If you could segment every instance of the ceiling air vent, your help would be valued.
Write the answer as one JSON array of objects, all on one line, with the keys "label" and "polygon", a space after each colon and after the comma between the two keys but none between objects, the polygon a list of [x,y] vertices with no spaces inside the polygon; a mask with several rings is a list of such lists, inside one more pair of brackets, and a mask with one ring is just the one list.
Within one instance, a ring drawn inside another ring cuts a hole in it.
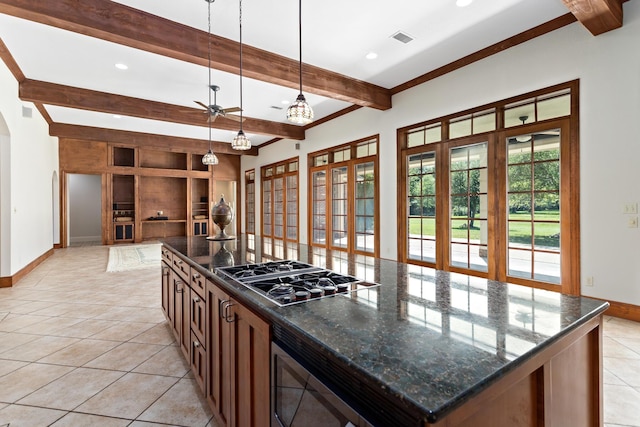
[{"label": "ceiling air vent", "polygon": [[410,42],[415,39],[402,31],[398,31],[390,37],[394,39],[395,39],[405,44],[406,44]]},{"label": "ceiling air vent", "polygon": [[22,106],[22,117],[25,118],[32,118],[32,108],[28,107]]}]

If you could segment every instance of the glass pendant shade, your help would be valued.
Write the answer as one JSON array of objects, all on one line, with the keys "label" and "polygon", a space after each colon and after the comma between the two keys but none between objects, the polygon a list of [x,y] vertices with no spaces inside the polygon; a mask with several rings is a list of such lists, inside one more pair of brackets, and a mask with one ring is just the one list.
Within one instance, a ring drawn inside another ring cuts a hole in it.
[{"label": "glass pendant shade", "polygon": [[216,165],[220,162],[219,161],[216,155],[209,149],[207,153],[203,156],[202,161],[203,165]]},{"label": "glass pendant shade", "polygon": [[295,102],[290,105],[287,110],[287,120],[294,123],[303,125],[313,122],[314,114],[312,109],[307,102],[303,94],[301,92],[297,98]]},{"label": "glass pendant shade", "polygon": [[250,149],[252,145],[251,144],[250,140],[247,138],[242,130],[239,130],[237,135],[236,136],[232,141],[231,145],[233,149],[238,150],[246,150]]}]

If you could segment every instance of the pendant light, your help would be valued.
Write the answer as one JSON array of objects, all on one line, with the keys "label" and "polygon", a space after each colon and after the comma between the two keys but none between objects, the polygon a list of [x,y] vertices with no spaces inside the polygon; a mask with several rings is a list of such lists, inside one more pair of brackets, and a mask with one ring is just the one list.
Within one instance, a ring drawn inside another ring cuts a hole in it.
[{"label": "pendant light", "polygon": [[[209,90],[211,87],[211,20],[211,4],[216,0],[205,0],[208,4],[208,84]],[[207,153],[203,156],[202,161],[203,164],[208,166],[211,165],[217,165],[219,161],[216,155],[212,152],[211,121],[210,119],[208,122],[208,131],[209,149]],[[211,105],[211,89],[208,92],[208,105]]]},{"label": "pendant light", "polygon": [[313,111],[307,102],[302,92],[302,19],[301,6],[302,0],[299,0],[299,78],[300,92],[296,100],[291,104],[287,110],[287,119],[291,122],[303,125],[310,123],[314,117]]},{"label": "pendant light", "polygon": [[242,128],[243,116],[243,85],[242,87],[243,79],[243,66],[242,61],[243,57],[242,28],[242,0],[239,0],[239,34],[240,56],[240,67],[239,71],[240,79],[240,129],[232,141],[231,145],[234,150],[247,150],[251,148],[251,143],[244,133]]}]

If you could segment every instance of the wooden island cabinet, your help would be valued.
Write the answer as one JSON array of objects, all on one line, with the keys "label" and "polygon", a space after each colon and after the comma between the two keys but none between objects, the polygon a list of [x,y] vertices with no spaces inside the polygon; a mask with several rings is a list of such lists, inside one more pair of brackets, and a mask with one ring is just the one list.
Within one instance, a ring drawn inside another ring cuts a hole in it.
[{"label": "wooden island cabinet", "polygon": [[[179,341],[188,336],[192,370],[220,426],[268,426],[271,421],[270,402],[277,408],[278,378],[288,391],[291,385],[276,374],[277,358],[270,353],[274,344],[311,372],[329,390],[348,404],[366,426],[467,427],[549,427],[580,426],[599,427],[603,426],[602,377],[602,324],[607,302],[499,282],[477,280],[470,288],[466,276],[374,258],[370,262],[379,286],[363,288],[346,295],[286,306],[269,305],[262,296],[218,275],[220,244],[199,237],[174,237],[163,241],[163,309]],[[264,244],[253,236],[245,236],[229,246],[229,260],[235,265],[243,265],[263,254]],[[175,280],[186,276],[187,266],[190,318],[188,331],[175,324],[183,322],[184,302],[179,295],[180,285]],[[314,253],[301,243],[296,253],[300,262],[313,262]],[[454,293],[460,301],[477,301],[466,310],[452,303]],[[517,315],[530,309],[532,322],[523,324]],[[430,313],[428,319],[417,322],[415,313]],[[355,260],[349,262],[349,272],[360,268]],[[427,299],[425,289],[433,291]],[[270,369],[275,382],[270,384]]]},{"label": "wooden island cabinet", "polygon": [[[202,164],[202,153],[191,151],[194,147],[141,146],[103,141],[90,141],[61,137],[59,144],[61,192],[61,241],[63,248],[68,245],[67,238],[68,222],[67,201],[69,197],[66,183],[68,174],[102,175],[102,244],[139,242],[177,236],[208,235],[214,226],[209,215],[210,207],[229,186],[229,182],[237,183],[240,179],[240,156],[229,154],[217,154],[221,163],[213,167]],[[230,195],[232,199],[239,200],[239,186],[235,184],[238,194]],[[236,215],[242,215],[238,210],[240,206],[236,205]]]},{"label": "wooden island cabinet", "polygon": [[219,424],[223,426],[268,426],[270,421],[270,381],[270,346],[271,340],[270,325],[248,308],[232,298],[213,281],[204,277],[172,251],[163,246],[162,250],[162,308],[185,358],[190,364],[193,375],[205,396]]}]

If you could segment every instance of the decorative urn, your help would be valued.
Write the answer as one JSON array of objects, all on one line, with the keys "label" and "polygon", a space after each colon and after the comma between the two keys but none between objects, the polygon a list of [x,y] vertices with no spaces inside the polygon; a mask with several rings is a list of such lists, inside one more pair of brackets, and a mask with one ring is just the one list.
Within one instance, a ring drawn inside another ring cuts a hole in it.
[{"label": "decorative urn", "polygon": [[234,218],[234,214],[233,210],[229,204],[224,200],[224,195],[221,195],[220,201],[211,208],[211,216],[213,221],[220,229],[220,233],[217,235],[212,237],[208,237],[208,239],[213,240],[230,240],[235,238],[226,234],[224,230],[226,226],[230,224]]}]

